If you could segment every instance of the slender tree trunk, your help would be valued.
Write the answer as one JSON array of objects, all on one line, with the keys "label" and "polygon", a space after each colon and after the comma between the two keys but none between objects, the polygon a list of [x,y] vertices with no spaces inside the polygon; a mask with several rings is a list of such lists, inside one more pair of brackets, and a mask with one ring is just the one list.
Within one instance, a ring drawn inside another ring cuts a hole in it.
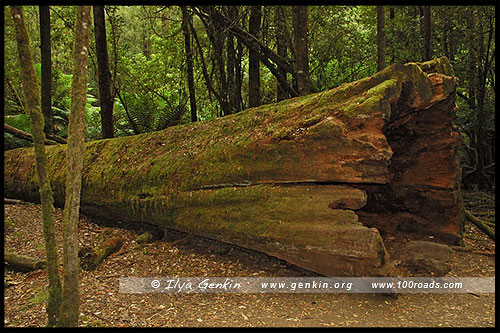
[{"label": "slender tree trunk", "polygon": [[478,27],[477,33],[478,39],[477,43],[478,47],[477,62],[477,68],[478,68],[476,80],[477,84],[477,92],[476,96],[477,100],[477,146],[478,162],[477,169],[479,176],[479,186],[482,188],[487,188],[491,187],[491,183],[488,179],[485,173],[485,167],[491,162],[488,160],[489,142],[486,127],[483,125],[486,123],[487,117],[484,103],[486,95],[486,83],[489,59],[490,48],[494,29],[490,20],[490,25],[487,30],[489,31],[488,40],[485,46],[485,41],[483,33],[484,29],[482,16],[477,16]]},{"label": "slender tree trunk", "polygon": [[[146,23],[148,19],[144,17],[144,20],[146,20],[142,26],[141,34],[142,42],[142,52],[146,59],[149,60],[151,59],[151,41],[147,38],[148,36],[147,31],[148,33],[148,28]],[[146,10],[146,6],[142,6],[145,17],[149,16]]]},{"label": "slender tree trunk", "polygon": [[236,87],[239,104],[238,109],[240,110],[245,109],[244,104],[242,97],[242,92],[243,74],[242,67],[243,47],[243,43],[239,40],[237,38],[237,45],[236,50],[237,50],[235,75],[236,81]]},{"label": "slender tree trunk", "polygon": [[78,6],[75,27],[74,59],[71,98],[71,105],[68,141],[66,154],[67,164],[66,194],[64,210],[63,231],[63,256],[64,270],[63,301],[58,326],[69,327],[78,327],[79,311],[79,270],[78,245],[78,226],[80,202],[84,149],[84,137],[86,132],[85,113],[88,73],[87,68],[91,18],[91,6]]},{"label": "slender tree trunk", "polygon": [[450,29],[448,24],[445,24],[445,26],[442,33],[443,42],[443,46],[444,52],[446,57],[451,61],[450,51],[449,44],[449,29]]},{"label": "slender tree trunk", "polygon": [[229,108],[228,97],[228,90],[227,83],[223,48],[224,46],[223,29],[222,31],[221,22],[217,18],[215,14],[216,12],[215,8],[210,7],[210,12],[208,28],[207,32],[212,43],[214,51],[214,65],[217,69],[218,88],[219,92],[221,108],[221,116],[230,114],[231,112]]},{"label": "slender tree trunk", "polygon": [[378,52],[377,71],[380,71],[386,67],[385,57],[386,55],[386,47],[385,24],[385,10],[384,6],[377,6],[376,10],[377,12],[377,48]]},{"label": "slender tree trunk", "polygon": [[485,46],[483,20],[479,12],[473,6],[466,16],[469,28],[467,41],[469,45],[469,52],[467,55],[469,68],[467,73],[468,89],[468,97],[467,101],[471,110],[474,110],[475,116],[471,132],[469,136],[470,141],[469,145],[472,149],[469,152],[470,165],[474,166],[475,170],[463,176],[463,180],[464,184],[476,183],[481,188],[491,188],[492,184],[486,173],[486,168],[490,163],[488,158],[491,154],[489,141],[487,131],[485,124],[487,119],[484,102],[486,95],[486,76],[491,63],[489,59],[490,49],[494,32],[492,21],[490,21],[490,25],[486,31],[488,31],[488,40],[486,48]]},{"label": "slender tree trunk", "polygon": [[[285,11],[282,6],[275,6],[275,16],[276,34],[277,52],[280,57],[286,58],[287,54],[286,32],[286,25],[284,21],[286,20]],[[286,89],[277,81],[277,102],[288,98],[289,96]],[[287,75],[287,71],[279,67],[278,70],[286,80]]]},{"label": "slender tree trunk", "polygon": [[[260,66],[258,54],[258,51],[249,50],[249,107],[255,107],[261,104],[260,96]],[[261,6],[252,6],[250,15],[249,24],[249,33],[258,39],[259,37],[261,23],[261,19],[262,15]]]},{"label": "slender tree trunk", "polygon": [[182,13],[182,27],[184,36],[185,48],[186,59],[187,65],[187,74],[189,94],[190,101],[191,119],[192,123],[197,121],[197,115],[196,102],[194,81],[193,58],[191,42],[191,35],[190,30],[192,19],[191,15],[188,11],[186,6],[180,6]]},{"label": "slender tree trunk", "polygon": [[98,67],[99,94],[101,109],[100,111],[101,115],[102,138],[111,138],[114,136],[113,119],[113,109],[114,99],[111,90],[111,74],[109,68],[108,53],[106,33],[105,22],[105,15],[104,6],[93,6],[96,51]]},{"label": "slender tree trunk", "polygon": [[294,39],[296,58],[297,87],[299,95],[306,95],[312,92],[312,86],[309,74],[309,66],[308,47],[307,36],[308,14],[308,6],[293,6],[293,15]]},{"label": "slender tree trunk", "polygon": [[[289,94],[294,97],[298,95],[297,90],[289,85],[285,78],[278,72],[277,68],[283,68],[288,72],[295,76],[295,70],[288,60],[284,59],[266,46],[244,29],[241,28],[238,24],[234,24],[231,20],[211,7],[204,7],[200,6],[199,8],[202,12],[198,12],[199,17],[203,20],[205,15],[213,16],[226,29],[234,35],[251,50],[256,52],[260,60],[272,73],[283,87],[285,87]],[[275,62],[276,66],[270,62]]]},{"label": "slender tree trunk", "polygon": [[50,13],[49,6],[39,6],[40,22],[40,37],[41,59],[41,107],[45,125],[44,130],[45,134],[49,135],[53,133],[52,113],[51,88],[52,79],[51,68],[51,50]]},{"label": "slender tree trunk", "polygon": [[21,76],[25,98],[26,109],[30,117],[31,128],[34,144],[35,160],[40,191],[40,196],[47,263],[49,285],[48,290],[49,291],[47,304],[48,326],[55,326],[59,315],[62,295],[55,233],[54,216],[53,195],[49,177],[48,179],[46,168],[47,162],[44,143],[45,139],[45,135],[43,131],[44,123],[42,114],[40,108],[40,92],[32,58],[30,53],[28,33],[24,21],[24,16],[23,7],[19,6],[11,6],[11,11],[14,21],[18,50],[19,61],[21,69]]},{"label": "slender tree trunk", "polygon": [[[392,22],[391,21],[391,26],[395,25],[394,24],[393,20],[395,19],[395,8],[391,6],[389,12],[389,17]],[[390,62],[391,64],[395,62],[395,51],[394,47],[391,47],[390,50]]]},{"label": "slender tree trunk", "polygon": [[237,91],[236,80],[236,53],[234,43],[234,36],[228,33],[227,38],[227,61],[226,65],[227,71],[227,81],[229,97],[229,104],[231,111],[231,113],[235,113],[239,111],[239,103]]},{"label": "slender tree trunk", "polygon": [[432,24],[431,7],[429,6],[423,6],[422,11],[423,9],[423,28],[424,46],[423,61],[426,61],[431,60],[432,54]]},{"label": "slender tree trunk", "polygon": [[[237,68],[237,60],[233,34],[229,33],[227,35],[227,60],[226,64],[227,72],[227,80],[229,99],[229,106],[232,114],[240,111],[240,105],[238,91],[236,74]],[[234,6],[228,6],[229,17],[230,15],[236,22],[238,17],[238,7]]]},{"label": "slender tree trunk", "polygon": [[208,72],[203,53],[203,49],[200,43],[196,33],[191,24],[191,31],[197,46],[198,54],[199,55],[202,67],[202,73],[204,77],[206,85],[208,92],[208,96],[211,103],[212,101],[212,93],[216,98],[220,104],[222,103],[220,97],[214,88],[212,82],[211,78]]}]

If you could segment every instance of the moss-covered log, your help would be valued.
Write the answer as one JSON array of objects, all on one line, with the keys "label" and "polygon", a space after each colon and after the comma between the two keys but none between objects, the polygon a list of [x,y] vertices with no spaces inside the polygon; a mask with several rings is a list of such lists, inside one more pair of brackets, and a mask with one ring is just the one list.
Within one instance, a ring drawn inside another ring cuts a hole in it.
[{"label": "moss-covered log", "polygon": [[[463,218],[460,214],[461,199],[457,180],[460,172],[456,152],[459,143],[458,134],[452,125],[456,82],[451,66],[445,57],[421,64],[393,65],[373,76],[327,91],[258,107],[218,119],[173,127],[157,132],[86,143],[81,208],[85,212],[118,219],[154,224],[197,234],[265,252],[306,268],[328,275],[365,275],[386,274],[389,267],[387,253],[377,229],[364,226],[376,226],[383,232],[401,229],[436,235],[453,243],[460,241]],[[34,201],[38,196],[33,165],[33,154],[31,149],[16,149],[5,153],[5,187],[7,196]],[[65,165],[64,147],[48,147],[50,173],[57,203],[64,203]]]},{"label": "moss-covered log", "polygon": [[27,272],[35,270],[42,269],[46,267],[46,262],[38,259],[6,251],[4,254],[4,262],[6,265],[8,267],[18,271]]}]

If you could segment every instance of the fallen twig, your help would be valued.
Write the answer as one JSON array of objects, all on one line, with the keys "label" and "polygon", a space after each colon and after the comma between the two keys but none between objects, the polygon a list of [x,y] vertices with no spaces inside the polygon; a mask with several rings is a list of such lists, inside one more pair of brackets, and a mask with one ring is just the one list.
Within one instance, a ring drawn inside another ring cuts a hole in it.
[{"label": "fallen twig", "polygon": [[29,202],[27,202],[20,200],[16,199],[4,198],[4,204],[29,204]]},{"label": "fallen twig", "polygon": [[102,279],[116,277],[120,277],[124,274],[120,273],[116,273],[118,274],[109,274],[101,276],[97,276],[97,278]]},{"label": "fallen twig", "polygon": [[494,252],[482,251],[474,250],[472,249],[459,246],[451,246],[452,249],[458,252],[468,252],[474,254],[489,256],[494,257],[495,255],[495,253]]},{"label": "fallen twig", "polygon": [[190,236],[186,236],[182,238],[171,242],[166,243],[170,246],[173,246],[174,245],[182,242],[188,240],[186,239],[190,238]]}]

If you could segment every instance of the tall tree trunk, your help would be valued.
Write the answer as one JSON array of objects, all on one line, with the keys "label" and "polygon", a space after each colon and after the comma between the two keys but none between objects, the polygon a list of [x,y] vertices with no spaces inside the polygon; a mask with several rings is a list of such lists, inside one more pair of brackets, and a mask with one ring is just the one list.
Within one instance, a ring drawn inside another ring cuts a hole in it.
[{"label": "tall tree trunk", "polygon": [[217,69],[218,88],[219,92],[221,108],[221,116],[230,114],[228,99],[228,91],[225,67],[224,54],[223,50],[224,44],[223,29],[222,31],[221,23],[216,16],[216,9],[210,6],[210,12],[208,28],[207,32],[211,41],[213,45],[214,53],[214,65]]},{"label": "tall tree trunk", "polygon": [[47,136],[53,133],[52,112],[51,89],[52,78],[51,69],[51,50],[50,13],[49,6],[39,6],[40,22],[40,37],[41,59],[41,107],[45,125],[44,126],[44,131]]},{"label": "tall tree trunk", "polygon": [[470,165],[476,169],[464,175],[463,180],[465,185],[472,183],[478,184],[480,188],[491,188],[492,184],[486,173],[486,168],[490,163],[491,147],[488,137],[486,124],[487,120],[487,116],[484,103],[486,95],[486,80],[488,71],[494,58],[494,50],[490,57],[491,45],[494,34],[494,29],[492,17],[490,17],[489,27],[485,30],[488,32],[488,41],[485,47],[483,20],[485,18],[481,16],[481,12],[472,7],[471,11],[468,11],[466,17],[469,28],[467,41],[469,45],[469,51],[467,55],[468,61],[467,83],[468,85],[468,97],[467,101],[471,110],[475,111],[475,117],[473,121],[471,133],[469,135],[471,149],[469,156]]},{"label": "tall tree trunk", "polygon": [[236,83],[236,63],[237,61],[236,56],[236,52],[234,44],[234,36],[228,33],[227,38],[227,60],[226,64],[227,74],[227,80],[229,99],[229,106],[232,114],[240,111],[239,107],[239,103],[238,94]]},{"label": "tall tree trunk", "polygon": [[141,35],[142,41],[142,52],[146,59],[149,60],[151,59],[151,42],[148,37],[148,29],[147,25],[148,19],[147,20],[148,14],[146,10],[146,6],[142,6],[143,12],[145,16],[144,20],[145,20],[142,25]]},{"label": "tall tree trunk", "polygon": [[84,150],[84,139],[86,131],[85,114],[88,74],[87,68],[91,18],[91,6],[78,6],[75,27],[74,60],[71,99],[71,106],[66,157],[67,162],[66,169],[67,176],[63,226],[63,256],[64,270],[63,299],[60,317],[58,321],[58,326],[69,327],[78,327],[79,311],[79,270],[78,245],[78,226]]},{"label": "tall tree trunk", "polygon": [[476,79],[477,85],[477,92],[476,96],[477,100],[477,116],[476,120],[477,126],[477,146],[478,162],[477,169],[479,176],[479,184],[481,188],[490,188],[492,184],[487,177],[485,171],[485,167],[492,162],[488,160],[489,152],[490,147],[486,128],[484,125],[487,120],[487,116],[484,103],[486,95],[486,87],[487,73],[489,69],[490,51],[494,28],[490,17],[489,25],[486,31],[488,31],[488,40],[485,46],[485,41],[483,31],[485,31],[483,23],[484,19],[482,15],[478,15],[477,20],[478,24],[477,29],[478,42],[475,44],[478,45],[477,64],[477,75]]},{"label": "tall tree trunk", "polygon": [[189,94],[190,101],[191,119],[192,123],[197,121],[197,115],[196,102],[194,80],[193,61],[193,57],[191,43],[191,35],[190,30],[192,19],[192,17],[188,11],[186,6],[180,6],[182,13],[182,27],[184,35],[185,49],[186,58],[187,66],[187,74]]},{"label": "tall tree trunk", "polygon": [[312,92],[312,86],[309,74],[309,66],[308,47],[307,36],[308,14],[308,6],[293,6],[293,25],[296,60],[297,86],[299,95],[305,95]]},{"label": "tall tree trunk", "polygon": [[105,21],[105,15],[104,6],[93,6],[94,20],[95,35],[96,49],[98,68],[99,93],[101,110],[100,109],[101,118],[102,138],[111,138],[114,136],[113,121],[113,109],[114,99],[111,92],[111,74],[109,68],[108,54]]},{"label": "tall tree trunk", "polygon": [[[391,6],[389,12],[389,17],[392,22],[391,21],[391,26],[395,25],[394,24],[393,20],[395,19],[395,8]],[[393,46],[391,49],[390,47],[391,52],[390,57],[390,63],[394,63],[395,61],[395,50]]]},{"label": "tall tree trunk", "polygon": [[[272,73],[283,87],[285,87],[289,94],[294,97],[298,95],[297,90],[289,85],[285,78],[278,72],[277,68],[283,68],[288,72],[295,76],[295,70],[289,61],[281,57],[262,43],[247,31],[212,7],[204,6],[199,6],[198,16],[203,20],[205,15],[212,16],[227,30],[232,33],[251,50],[257,52],[259,59]],[[274,62],[275,66],[270,62]]]},{"label": "tall tree trunk", "polygon": [[11,11],[14,21],[17,42],[19,61],[21,69],[21,77],[25,100],[26,109],[30,117],[32,135],[34,143],[35,161],[40,192],[40,196],[47,263],[49,285],[48,290],[47,312],[48,318],[48,326],[55,326],[60,312],[60,307],[62,294],[55,234],[53,196],[50,181],[48,177],[46,168],[47,164],[44,141],[45,137],[43,130],[44,124],[43,117],[40,108],[40,93],[38,81],[29,47],[29,38],[24,21],[24,16],[23,7],[19,6],[11,6]]},{"label": "tall tree trunk", "polygon": [[377,71],[380,71],[386,67],[385,57],[386,55],[386,47],[385,24],[385,10],[384,6],[377,6],[376,10],[377,12],[377,46],[378,54],[377,67]]},{"label": "tall tree trunk", "polygon": [[422,10],[423,12],[423,34],[424,40],[423,61],[425,61],[430,60],[432,56],[432,23],[431,10],[430,6],[423,6]]},{"label": "tall tree trunk", "polygon": [[203,53],[203,49],[197,36],[196,30],[195,30],[193,26],[190,21],[190,30],[196,43],[198,54],[201,62],[202,68],[202,73],[204,77],[206,85],[208,92],[208,96],[211,103],[212,101],[212,95],[214,95],[217,100],[218,100],[220,104],[222,104],[220,96],[214,88],[212,82],[211,77],[208,72]]},{"label": "tall tree trunk", "polygon": [[[284,8],[281,6],[275,6],[275,18],[276,32],[277,54],[285,59],[287,55],[286,30],[286,26],[285,22],[286,18],[286,14]],[[289,98],[287,91],[278,81],[277,83],[277,101],[280,101]],[[283,69],[278,67],[278,71],[286,80],[287,72]]]},{"label": "tall tree trunk", "polygon": [[449,34],[450,28],[449,24],[446,24],[445,22],[445,26],[442,32],[443,43],[443,47],[445,55],[451,62],[451,57],[449,45]]},{"label": "tall tree trunk", "polygon": [[237,40],[237,45],[236,50],[237,50],[235,75],[236,83],[236,87],[239,104],[239,110],[245,109],[244,103],[242,97],[242,86],[243,80],[242,61],[244,49],[243,48],[243,43],[239,40]]},{"label": "tall tree trunk", "polygon": [[[229,100],[229,106],[232,114],[241,111],[240,106],[238,92],[238,88],[236,84],[236,70],[237,63],[236,52],[234,42],[234,37],[231,33],[227,33],[227,60],[226,64],[227,72],[227,80]],[[237,22],[238,14],[238,8],[235,6],[229,6],[228,9],[230,18],[231,17]]]},{"label": "tall tree trunk", "polygon": [[[260,97],[260,66],[259,59],[257,51],[249,50],[249,107],[255,107],[261,104]],[[261,6],[252,6],[250,15],[249,24],[249,33],[258,39],[260,30],[262,13]]]}]

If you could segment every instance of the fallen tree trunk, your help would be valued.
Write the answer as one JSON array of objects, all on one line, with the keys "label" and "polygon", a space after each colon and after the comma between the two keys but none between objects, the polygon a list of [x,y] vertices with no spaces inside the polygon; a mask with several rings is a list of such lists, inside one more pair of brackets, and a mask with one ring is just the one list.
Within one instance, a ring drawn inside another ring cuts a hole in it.
[{"label": "fallen tree trunk", "polygon": [[[11,134],[15,137],[33,142],[33,138],[31,134],[31,133],[26,132],[11,126],[7,124],[4,124],[4,131],[7,133]],[[68,142],[63,138],[53,134],[49,134],[49,135],[46,134],[45,144],[48,145],[54,145],[58,143],[65,144]]]},{"label": "fallen tree trunk", "polygon": [[45,268],[46,262],[38,259],[6,251],[4,254],[4,262],[6,265],[14,270],[25,272],[27,272],[39,269]]},{"label": "fallen tree trunk", "polygon": [[[385,234],[398,229],[438,236],[450,243],[458,243],[461,238],[463,219],[458,181],[459,169],[457,151],[460,139],[453,125],[456,80],[446,57],[421,64],[393,65],[371,77],[327,91],[254,108],[223,118],[167,128],[163,131],[86,143],[81,208],[84,213],[116,219],[153,224],[196,234],[264,252],[325,275],[384,275],[390,270],[389,258],[378,229]],[[5,152],[5,187],[7,196],[34,201],[38,198],[32,149],[18,149]],[[65,147],[47,147],[48,161],[56,203],[64,203],[65,163]]]},{"label": "fallen tree trunk", "polygon": [[107,240],[96,250],[88,247],[84,247],[79,250],[78,256],[80,259],[80,267],[85,270],[89,271],[94,270],[98,267],[103,260],[113,253],[117,252],[122,247],[123,243],[123,239],[120,237],[114,237]]},{"label": "fallen tree trunk", "polygon": [[[33,138],[31,134],[27,132],[25,132],[21,130],[11,126],[7,124],[4,124],[4,131],[18,138],[32,142],[33,142]],[[48,145],[54,145],[58,143],[54,141],[49,139],[45,139],[45,144]]]}]

